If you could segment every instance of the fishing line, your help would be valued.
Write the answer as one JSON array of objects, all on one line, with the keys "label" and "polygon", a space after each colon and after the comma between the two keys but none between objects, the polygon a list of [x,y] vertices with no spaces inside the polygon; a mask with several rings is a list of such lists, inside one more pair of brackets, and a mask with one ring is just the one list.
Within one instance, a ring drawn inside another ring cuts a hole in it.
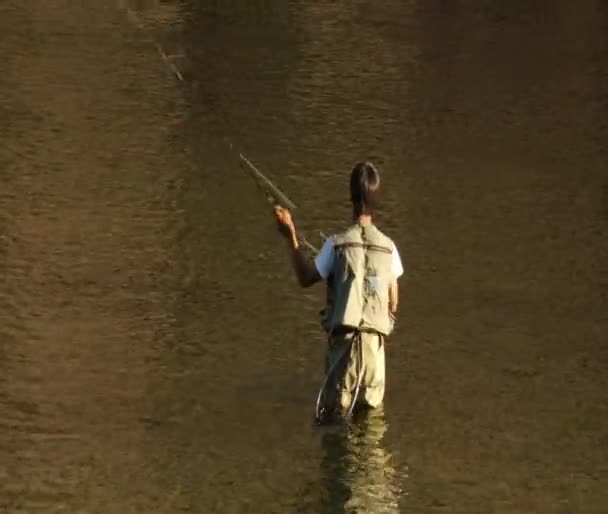
[{"label": "fishing line", "polygon": [[[252,177],[260,188],[264,191],[266,199],[273,205],[280,205],[290,210],[294,210],[298,207],[274,184],[261,172],[240,152],[238,152],[241,163],[249,170]],[[185,84],[186,82],[182,73],[173,61],[174,57],[180,57],[180,55],[173,55],[167,54],[159,42],[154,37],[150,36],[152,43],[163,62],[174,76],[181,82]],[[126,11],[127,17],[131,23],[141,31],[146,31],[146,27],[139,15],[122,0],[118,4]],[[298,234],[298,241],[315,255],[319,253],[319,249],[308,241],[304,236]],[[235,152],[235,148],[229,137],[223,136],[222,141],[227,144],[231,152]],[[228,125],[229,116],[220,116],[224,123]],[[327,237],[322,232],[318,232],[324,241]],[[229,130],[230,134],[235,131]]]},{"label": "fishing line", "polygon": [[[361,384],[364,364],[363,359],[363,347],[360,333],[354,336],[355,340],[345,349],[326,374],[318,395],[315,407],[315,418],[318,423],[322,421],[321,408],[321,401],[329,381],[339,362],[343,360],[354,344],[357,355],[357,380],[347,412],[347,419],[351,415],[357,401]],[[240,162],[249,170],[252,177],[265,194],[267,201],[273,205],[280,205],[293,211],[298,207],[248,159],[239,151]],[[162,61],[177,80],[186,85],[184,76],[173,61],[174,58],[180,56],[167,54],[160,43],[155,38],[150,37],[151,41]],[[141,31],[146,31],[146,26],[136,12],[131,9],[121,1],[120,4],[127,12],[127,18]],[[297,240],[315,255],[319,253],[319,249],[313,245],[303,236],[299,235]],[[233,142],[227,137],[221,138],[228,146],[231,152],[235,152]],[[318,233],[324,241],[328,237],[322,232]],[[228,117],[223,117],[224,123],[228,123]]]},{"label": "fishing line", "polygon": [[[315,421],[320,424],[325,421],[325,414],[324,410],[326,406],[322,404],[323,395],[326,391],[327,386],[332,375],[338,366],[351,351],[354,346],[356,353],[356,366],[355,368],[357,377],[355,386],[351,393],[350,404],[344,416],[347,420],[352,415],[360,393],[365,364],[363,354],[363,348],[362,333],[358,331],[353,334],[353,340],[344,349],[327,372],[318,394],[315,407]],[[331,405],[333,409],[337,405]],[[341,390],[338,394],[342,394]]]}]

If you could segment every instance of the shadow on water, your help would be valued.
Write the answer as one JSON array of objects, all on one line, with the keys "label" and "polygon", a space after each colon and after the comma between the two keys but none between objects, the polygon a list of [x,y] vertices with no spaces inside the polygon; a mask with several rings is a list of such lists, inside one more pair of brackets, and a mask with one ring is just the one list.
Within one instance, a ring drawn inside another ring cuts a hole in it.
[{"label": "shadow on water", "polygon": [[383,409],[358,413],[350,424],[321,427],[321,441],[322,449],[321,473],[324,486],[324,504],[321,512],[333,513],[367,513],[374,514],[399,512],[399,500],[405,494],[402,478],[407,478],[406,473],[401,477],[393,462],[392,454],[385,448],[383,439],[388,428]]}]

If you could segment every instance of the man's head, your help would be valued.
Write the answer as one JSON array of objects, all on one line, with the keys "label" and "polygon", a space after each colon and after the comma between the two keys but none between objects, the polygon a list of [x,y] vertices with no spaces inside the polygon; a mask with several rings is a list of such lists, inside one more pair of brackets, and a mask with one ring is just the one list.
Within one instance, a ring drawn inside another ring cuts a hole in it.
[{"label": "man's head", "polygon": [[375,204],[375,197],[380,185],[380,179],[378,171],[372,163],[367,161],[358,163],[352,170],[350,180],[350,187],[351,199],[355,216],[367,215],[371,215]]}]

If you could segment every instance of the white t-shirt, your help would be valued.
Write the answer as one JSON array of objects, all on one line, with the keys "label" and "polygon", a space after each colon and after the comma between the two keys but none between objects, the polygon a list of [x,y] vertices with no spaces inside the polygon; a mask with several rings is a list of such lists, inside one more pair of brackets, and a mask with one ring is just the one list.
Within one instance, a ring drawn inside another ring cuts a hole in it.
[{"label": "white t-shirt", "polygon": [[[333,268],[335,256],[333,240],[330,236],[325,241],[320,251],[315,260],[315,265],[321,277],[325,280],[330,274]],[[400,256],[393,241],[392,264],[392,271],[396,279],[404,273],[404,270]]]}]

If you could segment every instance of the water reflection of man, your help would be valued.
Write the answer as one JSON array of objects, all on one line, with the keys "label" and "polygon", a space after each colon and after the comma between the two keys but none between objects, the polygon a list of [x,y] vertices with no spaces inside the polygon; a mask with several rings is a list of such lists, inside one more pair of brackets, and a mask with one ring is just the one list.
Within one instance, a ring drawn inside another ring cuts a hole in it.
[{"label": "water reflection of man", "polygon": [[328,348],[326,356],[326,379],[320,394],[317,409],[318,421],[348,417],[356,406],[376,408],[383,402],[385,387],[385,338],[391,333],[398,306],[397,280],[404,270],[395,243],[372,223],[373,209],[380,183],[378,171],[370,162],[361,162],[353,168],[350,178],[350,194],[353,210],[353,222],[346,230],[327,239],[313,263],[302,254],[294,223],[288,210],[279,206],[275,207],[275,215],[281,231],[287,240],[295,272],[301,286],[308,287],[322,280],[327,280],[328,291],[326,307],[324,311],[323,327],[328,335]]},{"label": "water reflection of man", "polygon": [[402,490],[397,473],[391,462],[391,455],[384,449],[382,441],[387,428],[381,408],[376,410],[358,414],[352,424],[325,428],[322,437],[323,455],[322,466],[323,482],[326,491],[323,510],[329,514],[342,513],[390,514],[399,513],[399,499],[402,495]]}]

